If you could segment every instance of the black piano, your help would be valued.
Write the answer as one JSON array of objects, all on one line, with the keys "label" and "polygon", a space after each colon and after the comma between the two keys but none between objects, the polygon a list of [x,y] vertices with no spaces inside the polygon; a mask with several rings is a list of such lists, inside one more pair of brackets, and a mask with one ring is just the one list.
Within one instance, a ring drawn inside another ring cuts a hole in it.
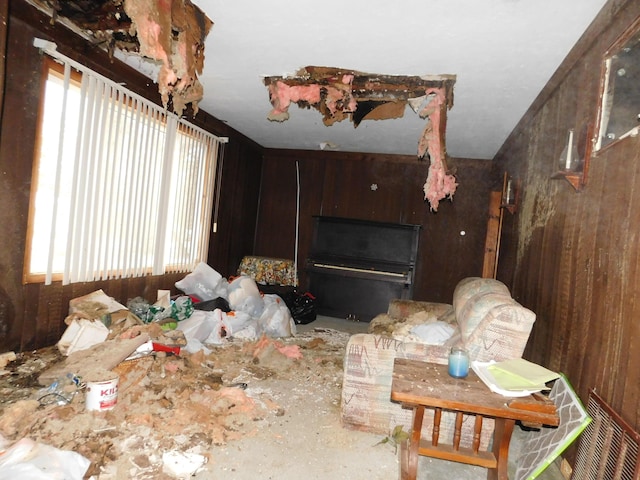
[{"label": "black piano", "polygon": [[309,285],[307,290],[317,297],[317,312],[322,315],[365,321],[369,321],[378,314],[387,312],[389,300],[396,298],[411,299],[413,295],[413,281],[418,249],[420,225],[388,223],[336,217],[314,216],[314,232],[309,256],[306,261],[306,267]]}]

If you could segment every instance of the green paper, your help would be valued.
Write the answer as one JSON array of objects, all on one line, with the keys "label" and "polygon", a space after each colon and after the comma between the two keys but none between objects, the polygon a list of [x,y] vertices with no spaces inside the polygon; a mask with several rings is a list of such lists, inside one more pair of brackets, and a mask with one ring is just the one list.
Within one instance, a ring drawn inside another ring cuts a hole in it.
[{"label": "green paper", "polygon": [[500,388],[511,391],[524,390],[529,390],[531,391],[548,389],[545,384],[558,378],[559,374],[536,364],[520,358],[504,361],[489,365],[487,368]]}]

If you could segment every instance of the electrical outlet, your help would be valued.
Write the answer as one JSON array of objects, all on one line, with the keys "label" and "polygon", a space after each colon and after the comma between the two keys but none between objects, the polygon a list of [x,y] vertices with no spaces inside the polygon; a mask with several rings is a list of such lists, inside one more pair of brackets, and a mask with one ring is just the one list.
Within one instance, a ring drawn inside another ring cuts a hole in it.
[{"label": "electrical outlet", "polygon": [[560,465],[560,469],[561,473],[565,479],[569,480],[571,478],[572,472],[572,468],[569,463],[566,459],[563,459]]}]

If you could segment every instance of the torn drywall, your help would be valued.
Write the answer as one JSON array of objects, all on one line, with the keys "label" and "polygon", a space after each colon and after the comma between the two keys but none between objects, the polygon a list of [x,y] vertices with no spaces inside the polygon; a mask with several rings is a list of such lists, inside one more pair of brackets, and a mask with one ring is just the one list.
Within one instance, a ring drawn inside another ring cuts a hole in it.
[{"label": "torn drywall", "polygon": [[191,104],[194,115],[198,110],[198,104],[203,96],[203,88],[197,77],[203,69],[205,40],[213,23],[202,11],[188,0],[94,0],[90,2],[79,0],[30,0],[37,6],[50,13],[54,21],[59,21],[95,43],[102,45],[111,52],[117,49],[139,55],[154,63],[159,89],[165,109],[170,106],[177,115],[182,114],[187,105]]},{"label": "torn drywall", "polygon": [[203,13],[188,0],[125,0],[124,6],[125,11],[132,21],[131,32],[136,34],[139,42],[139,54],[162,62],[157,81],[165,108],[171,98],[173,105],[173,111],[181,115],[187,104],[191,104],[195,114],[198,109],[198,103],[203,95],[203,88],[196,76],[202,72],[204,57],[204,41],[213,23]]}]

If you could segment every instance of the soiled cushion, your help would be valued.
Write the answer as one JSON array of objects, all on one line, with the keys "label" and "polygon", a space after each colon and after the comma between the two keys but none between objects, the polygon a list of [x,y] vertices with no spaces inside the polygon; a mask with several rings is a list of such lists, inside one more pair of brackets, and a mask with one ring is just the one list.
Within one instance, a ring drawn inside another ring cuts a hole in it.
[{"label": "soiled cushion", "polygon": [[401,319],[407,318],[413,314],[419,312],[425,312],[433,315],[436,317],[440,317],[453,311],[452,305],[448,304],[432,302],[419,301],[400,299],[394,299],[389,302],[388,315],[394,318]]},{"label": "soiled cushion", "polygon": [[461,315],[458,320],[460,329],[460,334],[463,342],[473,360],[484,361],[494,360],[499,361],[514,358],[520,358],[523,353],[536,317],[534,312],[524,307],[514,300],[499,294],[484,294],[472,298],[467,304],[468,311],[466,315]]},{"label": "soiled cushion", "polygon": [[535,314],[521,305],[511,297],[509,290],[502,282],[494,279],[487,279],[476,277],[469,277],[459,282],[454,292],[453,305],[462,343],[468,349],[471,358],[478,361],[501,360],[521,357],[525,347],[533,324],[535,320]]},{"label": "soiled cushion", "polygon": [[502,294],[511,297],[510,291],[506,285],[497,280],[488,278],[472,277],[467,277],[459,282],[454,290],[453,299],[453,308],[456,313],[462,310],[470,299],[480,294],[491,293]]},{"label": "soiled cushion", "polygon": [[460,309],[455,311],[461,334],[465,342],[483,320],[495,309],[503,306],[514,307],[518,304],[508,295],[501,293],[490,293],[478,293],[472,296],[465,301]]}]

